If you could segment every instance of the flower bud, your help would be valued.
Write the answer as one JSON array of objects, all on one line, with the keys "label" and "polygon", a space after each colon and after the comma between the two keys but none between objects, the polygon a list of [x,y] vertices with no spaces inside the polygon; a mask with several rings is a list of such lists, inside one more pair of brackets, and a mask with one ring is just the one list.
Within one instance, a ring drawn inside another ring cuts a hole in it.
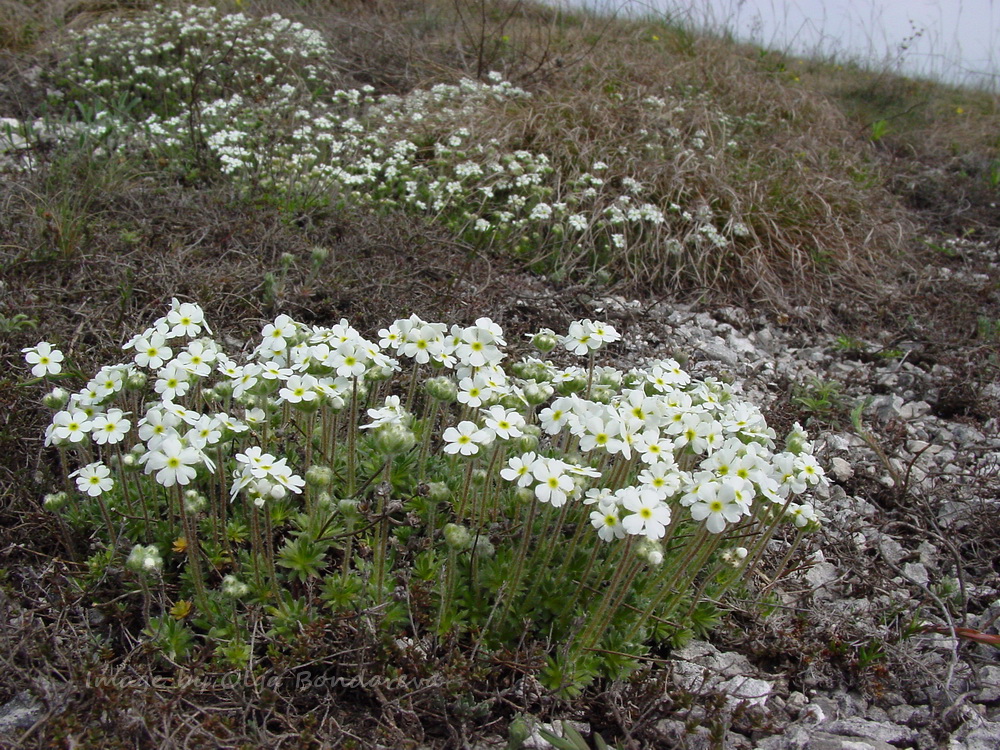
[{"label": "flower bud", "polygon": [[184,492],[184,508],[187,513],[196,514],[201,512],[206,508],[208,503],[207,498],[196,490],[190,489]]},{"label": "flower bud", "polygon": [[416,444],[416,438],[412,430],[401,425],[395,424],[388,424],[375,430],[374,439],[376,448],[386,456],[392,456],[407,452]]},{"label": "flower bud", "polygon": [[473,553],[476,557],[487,558],[493,557],[495,553],[495,547],[486,535],[478,535],[475,539],[472,548]]},{"label": "flower bud", "polygon": [[606,404],[610,404],[614,396],[615,392],[613,389],[606,385],[599,384],[594,386],[591,391],[590,400],[599,403]]},{"label": "flower bud", "polygon": [[60,492],[51,493],[44,496],[43,503],[45,509],[55,512],[66,506],[69,500],[69,496],[67,492],[63,491],[58,491]]},{"label": "flower bud", "polygon": [[584,374],[569,379],[558,382],[556,386],[556,391],[561,395],[568,395],[582,391],[587,387],[587,376]]},{"label": "flower bud", "polygon": [[472,472],[471,479],[473,485],[478,486],[482,486],[485,484],[487,477],[487,473],[485,469],[477,469]]},{"label": "flower bud", "polygon": [[287,252],[281,255],[279,261],[281,268],[286,271],[293,267],[296,259],[294,254]]},{"label": "flower bud", "polygon": [[320,246],[314,246],[310,251],[310,256],[314,266],[318,267],[325,263],[329,256],[330,252],[327,248]]},{"label": "flower bud", "polygon": [[234,598],[240,598],[248,594],[250,590],[248,585],[239,580],[236,576],[230,574],[224,577],[221,585],[223,593],[227,596]]},{"label": "flower bud", "polygon": [[505,394],[499,399],[499,403],[507,410],[519,411],[524,405],[523,401],[517,396],[513,394]]},{"label": "flower bud", "polygon": [[534,335],[531,340],[535,348],[544,353],[551,352],[558,344],[558,340],[553,331],[546,329]]},{"label": "flower bud", "polygon": [[215,385],[212,390],[216,397],[222,400],[229,398],[233,392],[233,385],[231,381],[221,381]]},{"label": "flower bud", "polygon": [[534,501],[535,497],[534,490],[528,487],[517,487],[515,490],[515,498],[522,503],[528,503]]},{"label": "flower bud", "polygon": [[786,438],[785,442],[786,450],[790,453],[797,455],[812,452],[812,445],[808,440],[807,434],[797,421]]},{"label": "flower bud", "polygon": [[523,360],[522,361],[516,362],[511,365],[511,370],[515,376],[524,379],[528,379],[528,372],[530,372],[532,366],[530,362]]},{"label": "flower bud", "polygon": [[522,428],[523,432],[522,435],[516,439],[514,450],[524,453],[536,450],[540,439],[540,430],[537,425],[526,425]]},{"label": "flower bud", "polygon": [[661,545],[657,542],[644,537],[636,547],[636,555],[647,562],[648,565],[655,567],[661,564],[664,556]]},{"label": "flower bud", "polygon": [[448,523],[443,529],[443,533],[446,544],[452,549],[459,551],[467,548],[471,542],[471,534],[467,528],[453,523]]},{"label": "flower bud", "polygon": [[346,516],[355,516],[359,513],[357,508],[358,502],[353,498],[341,498],[337,503],[338,510]]},{"label": "flower bud", "polygon": [[43,397],[43,404],[50,409],[58,411],[62,409],[67,403],[69,398],[69,394],[65,389],[57,387]]},{"label": "flower bud", "polygon": [[443,402],[448,403],[454,402],[457,397],[458,389],[457,385],[451,378],[442,376],[426,379],[424,386],[427,392],[431,397]]},{"label": "flower bud", "polygon": [[365,376],[366,381],[375,382],[387,380],[391,378],[394,374],[393,368],[386,366],[372,366],[366,371]]},{"label": "flower bud", "polygon": [[305,480],[308,486],[317,489],[322,489],[327,487],[331,484],[333,477],[333,473],[331,469],[325,466],[314,464],[305,472]]},{"label": "flower bud", "polygon": [[521,747],[528,738],[532,736],[532,731],[523,714],[518,713],[508,727],[509,747]]},{"label": "flower bud", "polygon": [[639,388],[644,381],[644,374],[635,370],[629,372],[622,375],[621,380],[621,385],[622,389],[634,389]]},{"label": "flower bud", "polygon": [[126,378],[124,384],[125,390],[132,391],[139,391],[145,389],[147,382],[147,375],[140,371],[132,371]]},{"label": "flower bud", "polygon": [[616,369],[611,367],[599,367],[595,373],[595,379],[598,384],[612,388],[617,388],[622,384],[623,378],[622,373]]},{"label": "flower bud", "polygon": [[523,388],[523,394],[525,399],[529,405],[534,406],[544,403],[550,399],[554,392],[553,387],[547,383],[540,384],[535,382],[529,382]]},{"label": "flower bud", "polygon": [[162,568],[163,561],[158,549],[155,545],[144,546],[142,545],[135,545],[126,561],[126,566],[131,570],[137,573],[153,574],[159,572]]},{"label": "flower bud", "polygon": [[447,501],[451,498],[451,492],[446,483],[442,482],[431,482],[428,486],[428,498],[434,502],[439,503]]},{"label": "flower bud", "polygon": [[737,568],[741,565],[742,561],[747,557],[748,553],[747,549],[743,547],[737,547],[728,549],[722,552],[721,557],[724,562],[732,567]]},{"label": "flower bud", "polygon": [[322,407],[322,399],[318,397],[308,401],[303,400],[290,405],[298,412],[307,414],[316,412]]}]

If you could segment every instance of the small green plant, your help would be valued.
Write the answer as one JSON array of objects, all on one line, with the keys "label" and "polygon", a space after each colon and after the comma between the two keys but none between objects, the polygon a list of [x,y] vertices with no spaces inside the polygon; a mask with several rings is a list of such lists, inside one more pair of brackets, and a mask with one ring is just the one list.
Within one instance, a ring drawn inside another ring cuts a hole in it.
[{"label": "small green plant", "polygon": [[839,381],[822,379],[814,376],[805,383],[794,385],[792,401],[814,415],[825,418],[829,417],[842,405],[842,385]]},{"label": "small green plant", "polygon": [[977,338],[988,343],[995,343],[1000,341],[1000,319],[991,319],[980,315],[977,319]]},{"label": "small green plant", "polygon": [[954,577],[944,577],[935,581],[932,586],[932,591],[944,602],[956,612],[962,611],[964,603],[964,593],[960,581]]},{"label": "small green plant", "polygon": [[906,354],[904,350],[896,348],[885,348],[876,352],[875,355],[881,359],[902,359]]},{"label": "small green plant", "polygon": [[877,663],[885,660],[886,655],[884,642],[873,639],[859,646],[856,651],[856,661],[858,671],[862,673]]},{"label": "small green plant", "polygon": [[885,119],[880,119],[872,123],[871,128],[870,137],[873,142],[877,143],[883,139],[890,131],[889,122]]},{"label": "small green plant", "polygon": [[986,177],[987,183],[991,189],[995,190],[1000,189],[1000,160],[994,159],[990,164]]},{"label": "small green plant", "polygon": [[539,727],[539,735],[558,750],[614,750],[614,748],[608,745],[600,734],[594,733],[593,737],[594,743],[593,747],[587,742],[580,732],[567,721],[562,721],[562,737]]},{"label": "small green plant", "polygon": [[18,313],[9,318],[0,314],[0,333],[12,333],[37,328],[37,321],[22,313]]},{"label": "small green plant", "polygon": [[866,350],[866,346],[864,342],[858,339],[845,334],[840,334],[834,342],[834,347],[839,351],[851,353],[858,353]]},{"label": "small green plant", "polygon": [[957,257],[959,253],[950,243],[939,244],[926,239],[921,239],[922,243],[929,248],[947,257],[952,258]]}]

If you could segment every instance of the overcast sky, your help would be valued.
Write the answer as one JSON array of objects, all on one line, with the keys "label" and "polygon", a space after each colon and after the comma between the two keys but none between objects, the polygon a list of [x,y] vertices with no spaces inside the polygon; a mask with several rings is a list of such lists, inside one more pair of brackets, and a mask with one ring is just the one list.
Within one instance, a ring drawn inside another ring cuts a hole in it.
[{"label": "overcast sky", "polygon": [[823,53],[869,60],[876,64],[892,63],[911,73],[966,83],[983,82],[1000,88],[1000,8],[994,8],[994,0],[552,0],[572,4],[609,8],[613,10],[666,11],[715,27],[727,26],[740,38],[797,54]]}]

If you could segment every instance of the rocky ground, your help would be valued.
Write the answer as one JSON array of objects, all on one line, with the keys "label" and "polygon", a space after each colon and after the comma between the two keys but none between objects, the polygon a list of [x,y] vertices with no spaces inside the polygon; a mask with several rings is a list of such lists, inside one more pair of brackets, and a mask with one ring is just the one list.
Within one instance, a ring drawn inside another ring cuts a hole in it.
[{"label": "rocky ground", "polygon": [[[798,568],[774,586],[781,603],[767,620],[748,620],[745,630],[723,627],[716,643],[697,641],[671,654],[669,686],[724,700],[697,702],[685,716],[653,721],[666,742],[679,747],[759,748],[763,750],[889,750],[893,748],[983,750],[1000,747],[1000,548],[1000,413],[997,339],[987,310],[996,308],[997,246],[990,242],[952,241],[953,255],[940,254],[910,281],[947,309],[971,298],[988,302],[965,339],[935,328],[932,316],[906,313],[904,330],[875,322],[864,339],[837,333],[832,321],[812,319],[810,310],[797,310],[800,319],[773,320],[736,307],[702,311],[664,304],[649,306],[619,298],[592,300],[593,312],[627,324],[630,355],[660,354],[664,345],[677,354],[690,353],[689,369],[698,375],[735,379],[755,402],[770,407],[769,424],[799,419],[808,425],[833,482],[819,504],[826,521]],[[859,424],[852,424],[851,410],[862,403]],[[895,303],[906,307],[905,292],[899,291]]]}]

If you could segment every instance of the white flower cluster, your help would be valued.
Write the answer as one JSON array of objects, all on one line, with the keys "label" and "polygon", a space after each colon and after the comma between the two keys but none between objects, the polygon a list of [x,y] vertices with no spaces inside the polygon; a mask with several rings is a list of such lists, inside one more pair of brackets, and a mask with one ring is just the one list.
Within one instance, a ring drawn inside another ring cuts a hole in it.
[{"label": "white flower cluster", "polygon": [[[177,9],[159,7],[82,30],[52,81],[57,99],[84,104],[88,115],[52,134],[67,141],[71,135],[96,138],[95,154],[124,150],[153,155],[170,165],[194,145],[204,144],[221,169],[240,184],[323,201],[338,200],[409,209],[446,222],[476,242],[504,241],[514,252],[538,251],[531,245],[544,236],[548,251],[562,245],[576,257],[581,246],[594,253],[627,251],[641,245],[666,255],[684,250],[720,250],[748,234],[743,223],[711,211],[686,211],[678,203],[701,198],[696,185],[711,154],[706,142],[729,142],[728,132],[739,124],[719,115],[719,135],[676,127],[684,113],[683,99],[667,91],[670,99],[650,97],[635,112],[644,124],[629,152],[616,155],[614,168],[605,161],[555,167],[548,155],[517,148],[492,136],[485,125],[494,111],[516,106],[530,95],[493,73],[486,82],[468,80],[416,90],[404,96],[373,96],[374,89],[343,90],[323,64],[331,55],[318,33],[275,15],[257,18],[194,6]],[[650,157],[678,163],[671,213],[643,196],[655,192],[626,171]],[[11,127],[33,129],[16,122]]]},{"label": "white flower cluster", "polygon": [[[736,400],[728,386],[713,380],[694,384],[674,360],[663,360],[626,374],[610,372],[601,375],[602,386],[615,390],[605,404],[573,394],[557,398],[539,414],[540,427],[550,436],[568,432],[591,462],[606,466],[609,457],[640,461],[643,467],[636,477],[637,483],[612,491],[602,488],[591,488],[582,502],[599,505],[590,517],[604,539],[619,538],[627,533],[660,539],[672,517],[671,506],[687,508],[693,520],[704,521],[709,533],[721,533],[730,524],[752,516],[754,501],[785,506],[804,522],[817,518],[811,506],[793,506],[788,499],[825,480],[806,442],[793,446],[797,450],[773,453],[774,435],[755,406]],[[503,478],[534,489],[538,499],[549,503],[552,490],[563,488],[557,504],[562,504],[570,493],[568,484],[561,484],[565,471],[553,478],[548,464],[540,464],[534,452],[511,458]]]},{"label": "white flower cluster", "polygon": [[275,88],[287,95],[306,87],[315,88],[325,83],[328,77],[319,64],[331,54],[320,34],[277,14],[256,18],[240,13],[225,13],[215,8],[189,5],[180,9],[157,5],[148,12],[125,15],[85,28],[76,35],[74,54],[67,54],[51,78],[69,98],[80,92],[125,110],[135,106],[147,111],[130,114],[147,114],[150,109],[163,116],[185,112],[193,101],[211,102],[235,93],[252,96]]},{"label": "white flower cluster", "polygon": [[[697,383],[671,358],[625,372],[607,367],[560,367],[531,357],[515,364],[510,375],[503,367],[505,339],[501,327],[485,316],[468,327],[427,322],[414,315],[379,331],[379,344],[366,339],[345,320],[331,327],[308,327],[283,314],[265,326],[248,362],[240,364],[224,355],[214,341],[201,335],[209,330],[199,306],[174,300],[168,314],[124,345],[133,362],[104,368],[82,391],[67,397],[47,430],[46,443],[67,447],[91,441],[102,449],[129,447],[142,467],[166,488],[193,482],[200,467],[217,470],[208,452],[231,451],[231,497],[245,492],[256,505],[302,492],[305,482],[284,457],[278,458],[246,440],[248,430],[266,428],[271,414],[292,409],[308,413],[321,409],[337,412],[403,368],[387,350],[416,367],[429,364],[440,374],[427,381],[430,396],[463,405],[460,422],[445,414],[442,443],[444,454],[473,458],[490,445],[508,460],[498,474],[541,502],[560,507],[571,501],[596,506],[589,517],[603,540],[633,534],[657,541],[682,510],[714,535],[771,507],[781,509],[800,527],[817,520],[814,508],[790,500],[826,479],[798,425],[781,451],[775,452],[775,435],[757,408],[737,398],[729,385],[710,379]],[[565,337],[543,330],[531,338],[546,349],[559,342],[570,352],[587,355],[621,337],[609,324],[587,320],[572,323]],[[397,395],[367,410],[369,423],[359,426],[378,434],[410,426],[414,420]],[[135,430],[116,401],[145,385],[144,369],[154,373],[156,400],[147,403]],[[113,488],[107,467],[96,461],[74,472],[80,491],[95,497]],[[221,401],[240,416],[202,411]],[[42,349],[28,349],[29,362]],[[567,446],[581,455],[568,459]]]}]

